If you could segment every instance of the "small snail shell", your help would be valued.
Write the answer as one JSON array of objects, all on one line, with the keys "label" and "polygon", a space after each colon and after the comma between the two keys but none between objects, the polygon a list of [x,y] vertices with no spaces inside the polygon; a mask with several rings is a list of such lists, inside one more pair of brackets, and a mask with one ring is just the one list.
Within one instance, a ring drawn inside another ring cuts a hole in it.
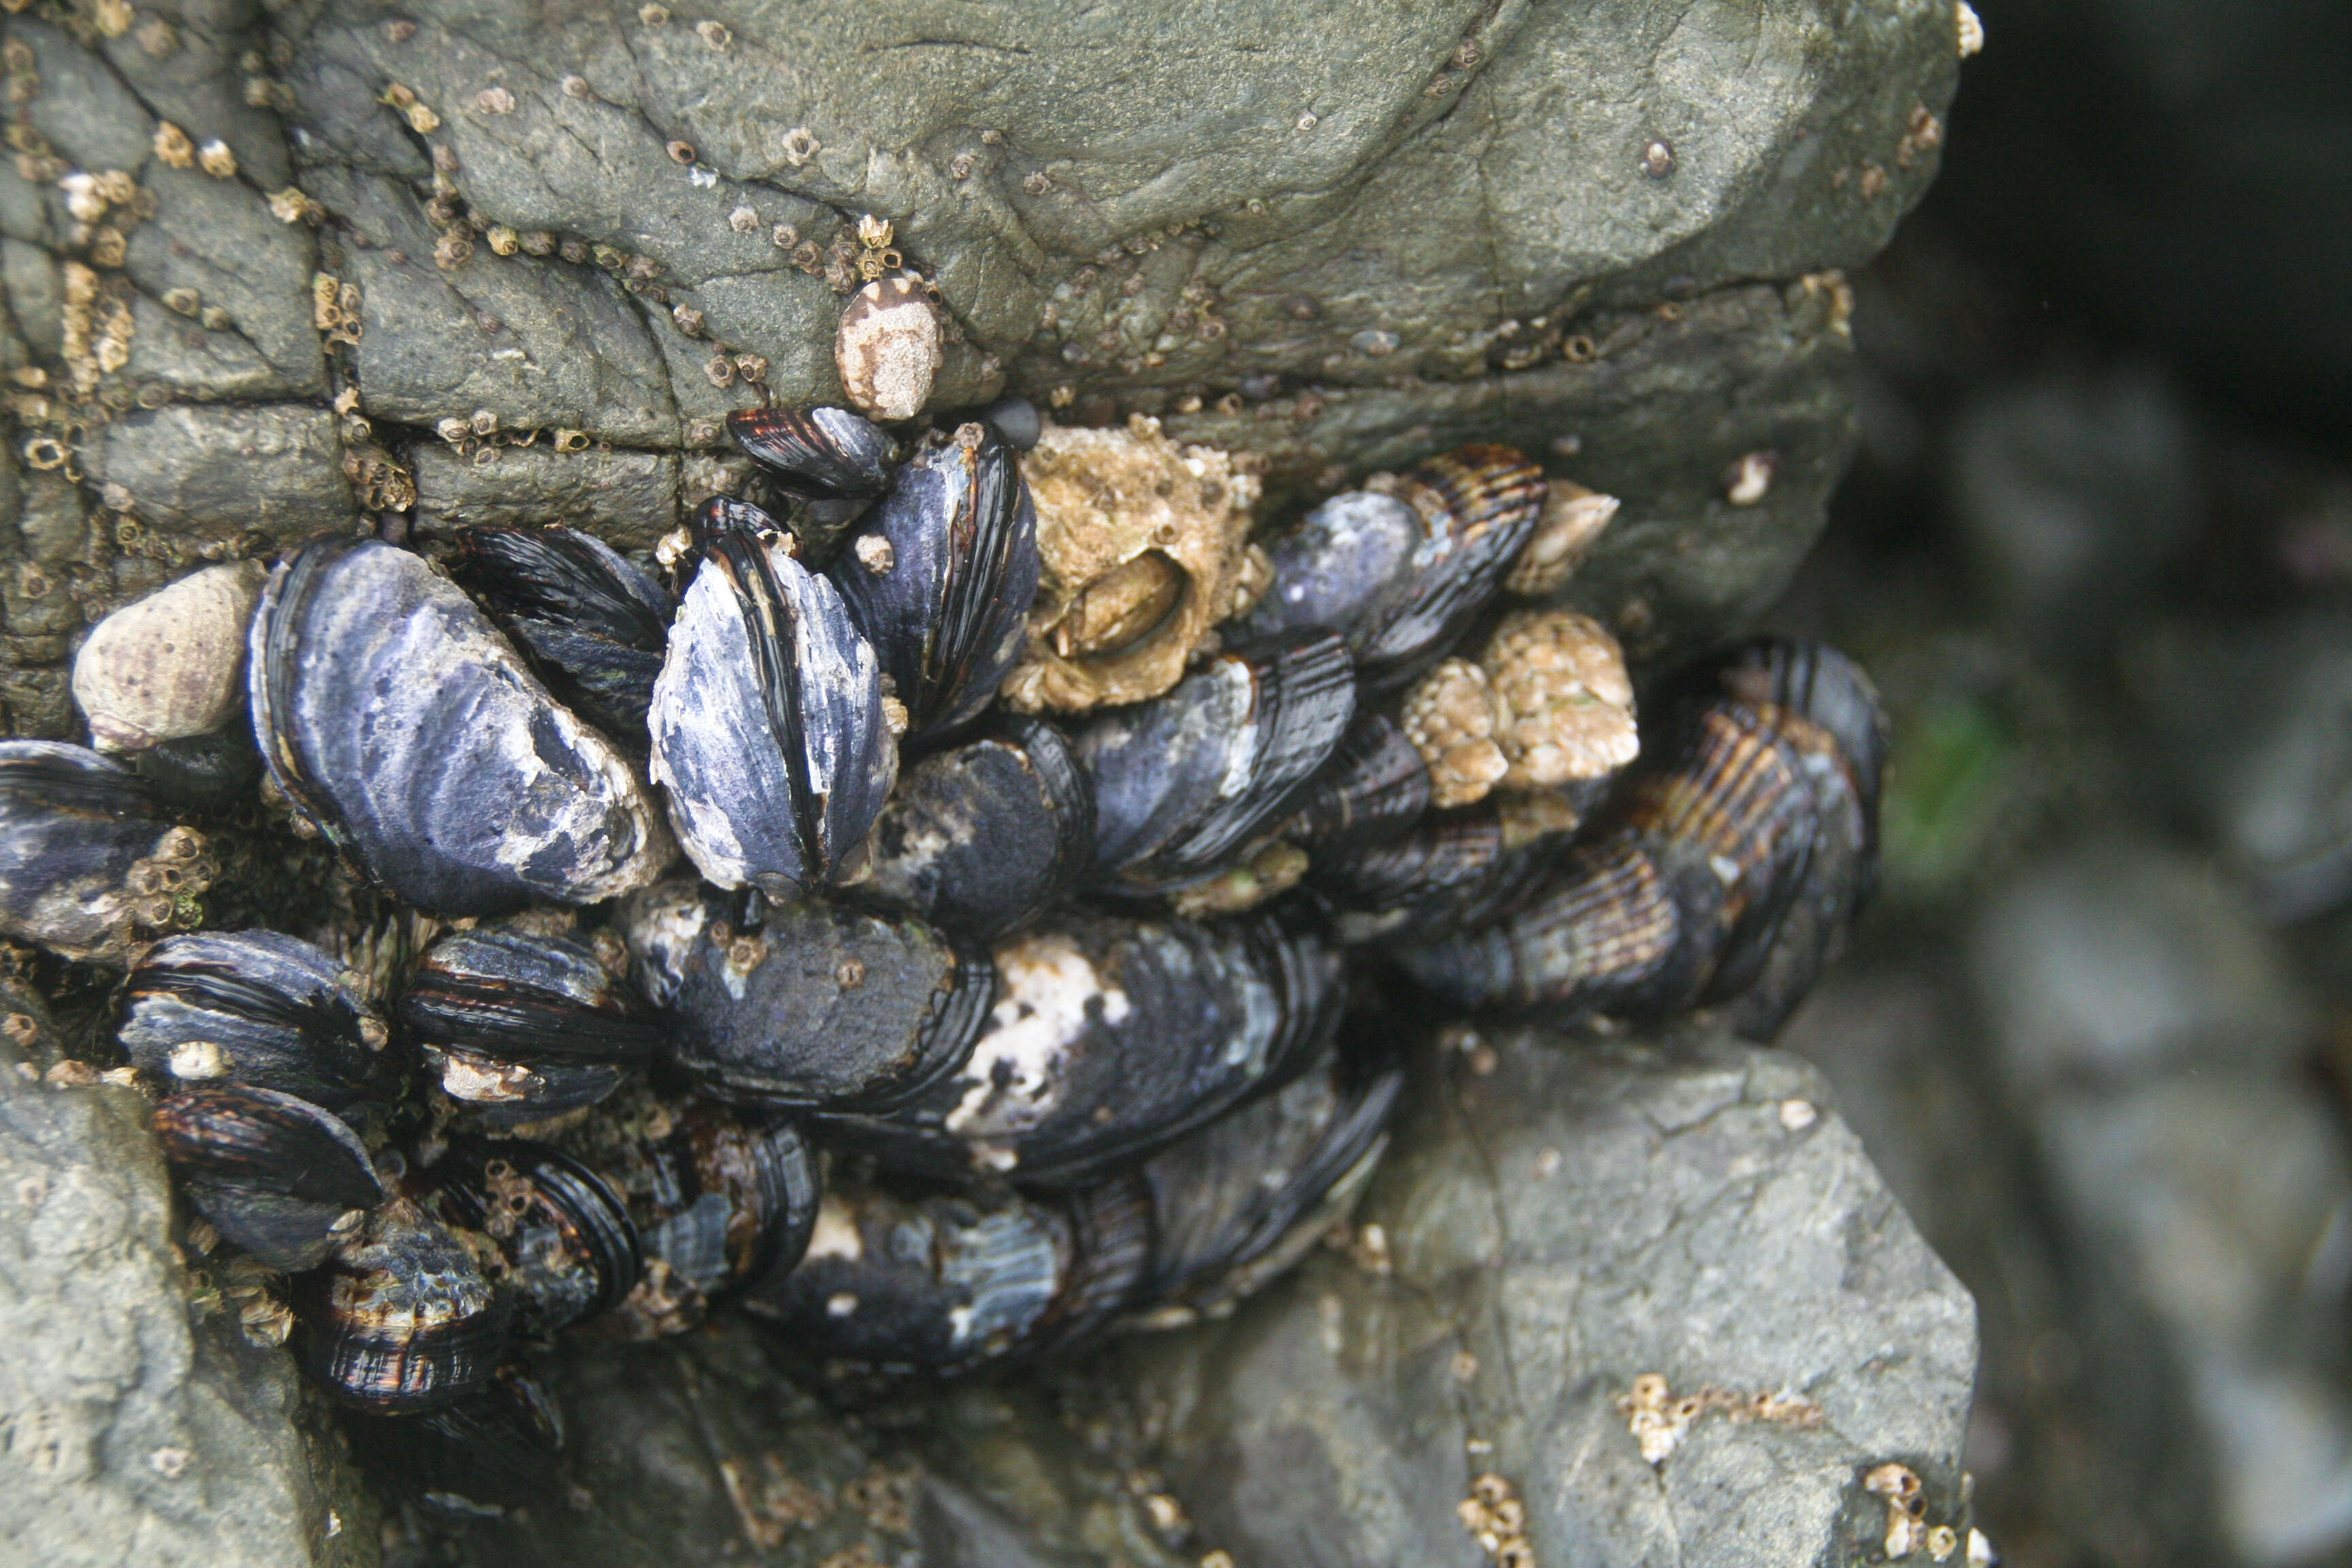
[{"label": "small snail shell", "polygon": [[242,562],[205,568],[107,616],[93,630],[74,659],[71,693],[88,720],[96,749],[115,752],[139,752],[160,742],[211,732],[227,721],[239,698],[247,628],[266,574],[257,563]]},{"label": "small snail shell", "polygon": [[910,419],[919,414],[929,398],[942,356],[940,319],[919,279],[904,273],[867,282],[853,298],[841,320],[835,345],[836,363],[848,399],[871,418],[887,423]]}]

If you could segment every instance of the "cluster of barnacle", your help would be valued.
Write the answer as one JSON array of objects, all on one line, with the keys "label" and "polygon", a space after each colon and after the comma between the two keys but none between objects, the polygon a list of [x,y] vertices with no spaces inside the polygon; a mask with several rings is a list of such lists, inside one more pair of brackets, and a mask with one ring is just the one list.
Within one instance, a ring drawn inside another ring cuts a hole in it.
[{"label": "cluster of barnacle", "polygon": [[[214,565],[109,618],[80,650],[74,686],[99,747],[0,742],[0,929],[75,960],[127,964],[114,1039],[157,1099],[153,1126],[205,1233],[285,1276],[304,1364],[335,1397],[400,1428],[400,1449],[458,1492],[520,1491],[552,1474],[560,1423],[512,1347],[560,1332],[672,1333],[732,1297],[815,1366],[946,1373],[1228,1309],[1326,1234],[1369,1177],[1402,1077],[1392,1027],[1343,1027],[1352,974],[1385,963],[1453,1005],[1653,1015],[1720,1000],[1768,1034],[1812,978],[1868,882],[1881,738],[1867,682],[1828,649],[1769,640],[1714,659],[1666,693],[1636,762],[1630,684],[1609,635],[1588,618],[1506,599],[1554,589],[1609,510],[1499,446],[1448,452],[1251,541],[1246,477],[1155,430],[1058,431],[1015,399],[904,440],[842,408],[739,413],[730,428],[789,506],[713,498],[647,567],[565,527],[458,529],[442,562],[368,536],[312,539],[276,565]],[[226,726],[242,698],[278,808],[341,854],[407,941],[197,930],[213,851],[171,803],[252,789]]]}]

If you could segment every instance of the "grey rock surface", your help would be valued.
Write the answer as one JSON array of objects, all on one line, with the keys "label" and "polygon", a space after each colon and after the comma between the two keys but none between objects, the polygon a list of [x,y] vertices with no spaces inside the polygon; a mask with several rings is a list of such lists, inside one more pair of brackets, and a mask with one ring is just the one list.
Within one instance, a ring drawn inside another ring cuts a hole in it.
[{"label": "grey rock surface", "polygon": [[170,1237],[171,1189],[146,1124],[146,1103],[131,1089],[45,1083],[39,1065],[51,1027],[38,1001],[12,984],[0,987],[0,1012],[33,1022],[0,1041],[0,1441],[7,1480],[0,1489],[0,1562],[52,1568],[129,1564],[366,1565],[377,1562],[376,1520],[324,1412],[285,1352],[246,1342],[229,1309],[192,1310],[190,1279]]},{"label": "grey rock surface", "polygon": [[[1242,1310],[1222,1333],[1184,1336],[1133,1352],[1139,1400],[1164,1412],[1171,1477],[1202,1532],[1243,1564],[1480,1563],[1487,1558],[1456,1511],[1486,1475],[1502,1479],[1520,1499],[1535,1561],[1596,1564],[1840,1563],[1884,1560],[1888,1515],[1863,1480],[1880,1463],[1900,1461],[1924,1481],[1927,1523],[1967,1531],[1958,1461],[1976,1352],[1973,1304],[1917,1236],[1831,1105],[1823,1080],[1794,1058],[1687,1033],[1659,1042],[1613,1044],[1508,1033],[1449,1060],[1416,1097],[1358,1218],[1354,1258],[1318,1258],[1292,1282]],[[1664,1384],[1649,1461],[1635,1434],[1644,1407],[1638,1378]]]}]

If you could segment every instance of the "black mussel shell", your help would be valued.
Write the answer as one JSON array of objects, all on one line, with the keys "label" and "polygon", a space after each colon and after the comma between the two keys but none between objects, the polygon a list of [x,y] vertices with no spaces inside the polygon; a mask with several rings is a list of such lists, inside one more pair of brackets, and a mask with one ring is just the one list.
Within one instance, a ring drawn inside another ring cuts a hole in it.
[{"label": "black mussel shell", "polygon": [[445,915],[489,915],[518,908],[532,898],[595,902],[648,882],[671,858],[672,847],[650,797],[614,747],[551,699],[488,619],[457,590],[411,552],[372,540],[330,537],[309,542],[275,573],[254,621],[248,674],[255,730],[272,778],[289,800],[379,886],[415,907]]},{"label": "black mussel shell", "polygon": [[1151,1270],[1136,1293],[1134,1305],[1154,1325],[1168,1326],[1201,1316],[1221,1316],[1318,1246],[1353,1206],[1386,1145],[1385,1123],[1404,1085],[1404,1064],[1392,1044],[1365,1040],[1359,1050],[1334,1052],[1297,1080],[1190,1135],[1155,1155],[1139,1173],[1151,1195],[1155,1237]]},{"label": "black mussel shell", "polygon": [[405,1414],[440,1407],[488,1383],[505,1349],[511,1306],[489,1283],[463,1241],[405,1200],[394,1199],[371,1215],[361,1239],[343,1247],[332,1264],[299,1282],[294,1305],[302,1327],[301,1353],[304,1365],[333,1398],[355,1407],[381,1414]]},{"label": "black mussel shell", "polygon": [[220,1079],[281,1091],[337,1111],[388,1090],[395,1062],[386,1048],[387,1026],[358,989],[355,977],[326,952],[290,936],[266,931],[184,934],[169,938],[151,948],[131,971],[124,990],[124,1016],[117,1037],[135,1066],[166,1082]]},{"label": "black mussel shell", "polygon": [[995,1174],[1028,1184],[1066,1186],[1094,1182],[1298,1072],[1332,1037],[1344,994],[1338,954],[1312,933],[1270,914],[1209,925],[1177,920],[1144,921],[1074,911],[998,947],[999,990],[988,1024],[961,1068],[901,1108],[881,1116],[827,1118],[826,1126],[851,1145],[870,1151],[884,1168],[947,1178]]},{"label": "black mussel shell", "polygon": [[704,878],[724,888],[755,887],[775,898],[831,884],[860,850],[896,776],[897,750],[883,716],[880,673],[873,649],[856,630],[833,585],[799,565],[784,536],[723,528],[715,531],[676,622],[650,712],[653,779],[666,786],[677,836]]},{"label": "black mussel shell", "polygon": [[0,935],[37,942],[69,959],[119,963],[138,928],[168,929],[178,918],[176,900],[201,891],[210,869],[201,836],[172,824],[149,789],[126,768],[83,747],[46,741],[0,740]]},{"label": "black mussel shell", "polygon": [[646,742],[646,712],[662,660],[675,603],[665,587],[598,539],[560,525],[537,529],[476,524],[456,531],[452,573],[521,650],[560,700],[611,735],[640,752]]},{"label": "black mussel shell", "polygon": [[1412,829],[1428,809],[1433,791],[1427,765],[1394,720],[1382,712],[1360,712],[1329,759],[1286,804],[1286,816],[1276,830],[1282,839],[1311,851],[1351,847],[1394,838]]},{"label": "black mussel shell", "polygon": [[672,879],[630,900],[622,916],[641,984],[672,1019],[668,1058],[712,1093],[738,1102],[849,1110],[884,1107],[903,1101],[963,1065],[990,1007],[995,977],[986,954],[912,917],[865,913],[815,901],[768,903],[751,921],[736,917],[737,901],[684,879]]},{"label": "black mussel shell", "polygon": [[870,499],[888,489],[897,448],[888,433],[852,411],[829,405],[803,409],[770,408],[732,413],[727,419],[728,433],[744,451],[776,476],[775,482],[789,493],[808,500]]},{"label": "black mussel shell", "polygon": [[1075,746],[1094,786],[1097,878],[1110,890],[1158,892],[1203,880],[1239,858],[1257,830],[1333,752],[1353,716],[1356,692],[1350,663],[1337,635],[1309,630],[1214,658],[1159,700],[1097,716],[1076,738]]},{"label": "black mussel shell", "polygon": [[1034,512],[1013,450],[985,425],[970,422],[950,434],[927,435],[830,572],[852,618],[873,647],[908,713],[909,743],[952,729],[974,717],[990,700],[1019,656],[1041,573]]},{"label": "black mussel shell", "polygon": [[734,496],[719,495],[705,500],[689,517],[688,527],[692,548],[691,560],[697,563],[707,556],[715,540],[732,535],[758,538],[772,535],[789,536],[791,531],[774,516],[756,504]]},{"label": "black mussel shell", "polygon": [[1429,458],[1407,473],[1396,497],[1358,492],[1333,498],[1269,542],[1276,583],[1239,626],[1242,635],[1260,635],[1306,626],[1326,626],[1344,633],[1368,694],[1384,695],[1403,689],[1444,657],[1497,592],[1540,519],[1546,487],[1539,468],[1509,447],[1476,444]]},{"label": "black mussel shell", "polygon": [[276,1268],[296,1270],[316,1266],[352,1230],[352,1212],[373,1208],[384,1195],[363,1142],[335,1115],[292,1095],[236,1084],[215,1084],[183,1089],[158,1103],[152,1121],[165,1156],[193,1203],[226,1237]]},{"label": "black mussel shell", "polygon": [[363,1456],[390,1472],[405,1478],[430,1502],[441,1503],[465,1514],[525,1507],[555,1496],[562,1487],[561,1462],[565,1437],[560,1409],[545,1384],[511,1359],[500,1363],[483,1385],[421,1415],[384,1416],[353,1424],[353,1436]]},{"label": "black mussel shell", "polygon": [[911,1196],[864,1185],[826,1194],[815,1239],[797,1269],[777,1277],[745,1300],[747,1310],[775,1321],[789,1351],[835,1370],[956,1374],[986,1363],[1070,1347],[1107,1323],[1126,1302],[1150,1259],[1150,1207],[1138,1182],[1127,1177],[1091,1190],[1036,1198],[999,1188]]},{"label": "black mussel shell", "polygon": [[1492,797],[1465,809],[1425,815],[1400,837],[1328,847],[1313,854],[1306,882],[1331,911],[1333,933],[1346,944],[1417,941],[1490,921],[1527,899],[1565,847],[1556,837],[1514,845],[1498,802]]},{"label": "black mussel shell", "polygon": [[490,1237],[507,1264],[500,1282],[516,1299],[518,1329],[541,1337],[613,1310],[634,1289],[644,1269],[639,1240],[624,1201],[601,1176],[550,1146],[520,1140],[467,1141],[453,1146],[429,1168],[422,1206],[435,1220]]},{"label": "black mussel shell", "polygon": [[218,810],[242,797],[262,776],[262,763],[247,727],[241,725],[209,732],[162,741],[124,759],[161,802],[189,810]]},{"label": "black mussel shell", "polygon": [[861,889],[864,895],[914,912],[960,933],[987,940],[1016,929],[1081,882],[1092,867],[1096,833],[1091,785],[1066,736],[1046,721],[1007,715],[988,736],[925,757],[903,774],[872,836],[872,879]]},{"label": "black mussel shell", "polygon": [[397,1007],[403,1024],[438,1056],[444,1090],[502,1121],[534,1120],[600,1100],[619,1083],[625,1068],[650,1061],[667,1033],[658,1016],[627,981],[612,973],[591,949],[567,939],[511,931],[479,929],[446,934],[424,953]]}]

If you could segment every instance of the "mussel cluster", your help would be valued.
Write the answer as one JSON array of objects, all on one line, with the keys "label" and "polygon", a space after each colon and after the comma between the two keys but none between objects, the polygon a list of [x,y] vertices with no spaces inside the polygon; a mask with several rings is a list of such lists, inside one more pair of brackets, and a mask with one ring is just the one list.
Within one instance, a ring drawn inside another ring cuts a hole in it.
[{"label": "mussel cluster", "polygon": [[[79,961],[125,965],[115,1038],[158,1100],[153,1121],[205,1249],[226,1244],[283,1276],[305,1365],[338,1400],[401,1426],[428,1470],[492,1492],[551,1474],[561,1421],[513,1349],[566,1331],[628,1337],[679,1331],[734,1298],[814,1370],[948,1373],[1078,1344],[1109,1327],[1221,1313],[1329,1231],[1370,1175],[1405,1072],[1385,1010],[1414,1005],[1622,1016],[1723,1005],[1744,1031],[1768,1037],[1816,975],[1871,883],[1882,724],[1867,680],[1830,649],[1768,639],[1713,658],[1654,695],[1640,748],[1622,658],[1596,622],[1508,598],[1510,583],[1557,586],[1562,537],[1595,510],[1508,448],[1472,446],[1319,505],[1220,577],[1218,632],[1183,603],[1194,582],[1150,550],[1080,582],[1042,551],[1022,454],[1038,422],[1016,409],[899,437],[843,409],[739,414],[731,433],[767,472],[766,501],[715,498],[650,562],[563,527],[462,527],[426,554],[371,537],[322,536],[289,552],[249,605],[243,684],[272,812],[333,847],[382,920],[363,935],[199,930],[211,849],[174,812],[192,794],[120,737],[180,745],[169,714],[92,721],[132,762],[54,742],[0,742],[0,929]],[[1024,654],[1049,637],[1060,683],[1173,635],[1192,637],[1154,696],[1050,717],[998,700]],[[156,650],[120,635],[92,642],[133,663]]]}]

